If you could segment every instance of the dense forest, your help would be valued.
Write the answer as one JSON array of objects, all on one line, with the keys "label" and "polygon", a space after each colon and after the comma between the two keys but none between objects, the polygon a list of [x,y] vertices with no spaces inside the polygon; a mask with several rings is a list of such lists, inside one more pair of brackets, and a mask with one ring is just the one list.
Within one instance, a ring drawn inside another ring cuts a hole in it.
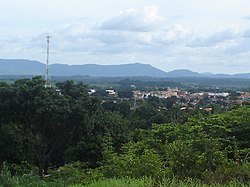
[{"label": "dense forest", "polygon": [[[103,101],[101,97],[88,94],[88,88],[84,83],[71,81],[57,82],[54,86],[45,88],[42,77],[35,77],[31,79],[20,79],[12,83],[0,82],[0,185],[7,186],[12,183],[21,184],[23,179],[30,182],[32,177],[37,180],[43,181],[52,186],[64,186],[76,184],[85,185],[95,181],[107,179],[121,179],[150,180],[152,185],[156,186],[164,181],[172,179],[180,181],[192,180],[207,184],[216,183],[227,184],[233,181],[237,181],[243,185],[249,184],[250,176],[250,110],[249,105],[232,107],[228,112],[209,114],[196,110],[188,110],[182,111],[174,105],[174,99],[161,100],[152,97],[143,102],[139,107],[131,109],[131,104],[126,100],[115,102]],[[160,106],[165,106],[162,110]]]}]

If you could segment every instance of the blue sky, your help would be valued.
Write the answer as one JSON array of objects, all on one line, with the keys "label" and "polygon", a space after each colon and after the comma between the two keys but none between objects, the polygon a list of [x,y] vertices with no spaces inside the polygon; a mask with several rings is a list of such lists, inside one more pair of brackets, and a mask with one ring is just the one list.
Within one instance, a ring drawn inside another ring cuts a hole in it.
[{"label": "blue sky", "polygon": [[51,63],[78,64],[86,64],[90,63],[101,64],[120,64],[137,62],[150,64],[165,71],[170,71],[176,69],[188,69],[200,72],[229,73],[239,73],[250,72],[250,0],[244,0],[150,0],[51,0],[5,0],[1,1],[0,16],[0,58],[7,58],[30,59],[45,62],[46,58],[46,35],[51,35]]}]

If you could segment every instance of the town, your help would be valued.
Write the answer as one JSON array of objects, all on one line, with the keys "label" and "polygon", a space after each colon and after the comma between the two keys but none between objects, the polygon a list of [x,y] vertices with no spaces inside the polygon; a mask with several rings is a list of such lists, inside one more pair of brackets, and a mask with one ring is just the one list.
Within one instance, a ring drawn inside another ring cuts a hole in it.
[{"label": "town", "polygon": [[[177,107],[181,110],[188,110],[197,109],[202,110],[208,113],[213,113],[213,110],[217,110],[226,111],[230,108],[234,106],[241,106],[247,104],[250,100],[250,92],[237,91],[225,92],[214,92],[206,91],[194,92],[186,91],[176,87],[172,88],[168,87],[164,89],[151,91],[140,90],[136,89],[136,85],[131,85],[132,90],[121,90],[117,91],[114,89],[106,89],[104,92],[103,90],[101,95],[103,99],[102,101],[103,103],[108,102],[113,102],[115,103],[123,101],[130,101],[131,105],[131,110],[132,110],[140,106],[140,103],[149,99],[150,98],[156,98],[160,100],[170,100],[173,102],[173,106]],[[89,94],[98,95],[98,91],[95,89],[90,89]],[[170,107],[160,105],[159,109],[163,109],[167,110]]]}]

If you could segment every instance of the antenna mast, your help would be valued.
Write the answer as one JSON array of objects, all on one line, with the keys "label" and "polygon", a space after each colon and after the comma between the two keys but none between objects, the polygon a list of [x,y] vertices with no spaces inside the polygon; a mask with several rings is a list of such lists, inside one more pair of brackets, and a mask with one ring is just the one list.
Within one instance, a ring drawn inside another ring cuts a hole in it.
[{"label": "antenna mast", "polygon": [[47,54],[46,67],[45,82],[45,87],[50,87],[50,83],[49,68],[49,44],[50,36],[46,36],[47,40]]}]

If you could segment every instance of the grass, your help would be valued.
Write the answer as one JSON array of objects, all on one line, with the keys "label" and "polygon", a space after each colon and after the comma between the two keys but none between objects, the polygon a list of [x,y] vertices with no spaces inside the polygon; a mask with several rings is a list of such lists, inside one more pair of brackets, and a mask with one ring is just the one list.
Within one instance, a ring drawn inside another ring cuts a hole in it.
[{"label": "grass", "polygon": [[62,178],[58,179],[54,179],[46,178],[42,179],[37,176],[33,175],[13,176],[9,176],[11,174],[7,173],[0,176],[0,187],[62,187],[66,186],[73,187],[250,187],[250,183],[245,183],[235,180],[230,182],[226,184],[212,183],[214,184],[205,184],[200,181],[192,179],[181,180],[173,179],[165,179],[164,181],[158,182],[151,178],[145,178],[133,179],[128,177],[119,179],[110,179],[100,180],[94,181],[89,184],[71,184],[67,185]]},{"label": "grass", "polygon": [[153,181],[150,179],[134,179],[127,178],[123,179],[110,179],[97,181],[87,185],[73,185],[69,187],[149,187],[153,186]]},{"label": "grass", "polygon": [[168,179],[164,181],[159,183],[155,183],[152,179],[134,179],[127,178],[123,179],[110,179],[97,181],[87,185],[82,185],[78,184],[69,186],[72,187],[250,187],[250,184],[245,184],[238,181],[231,181],[230,183],[224,184],[217,184],[219,183],[213,184],[205,184],[199,181],[196,181],[192,179],[188,179],[184,181],[180,181],[175,179]]}]

